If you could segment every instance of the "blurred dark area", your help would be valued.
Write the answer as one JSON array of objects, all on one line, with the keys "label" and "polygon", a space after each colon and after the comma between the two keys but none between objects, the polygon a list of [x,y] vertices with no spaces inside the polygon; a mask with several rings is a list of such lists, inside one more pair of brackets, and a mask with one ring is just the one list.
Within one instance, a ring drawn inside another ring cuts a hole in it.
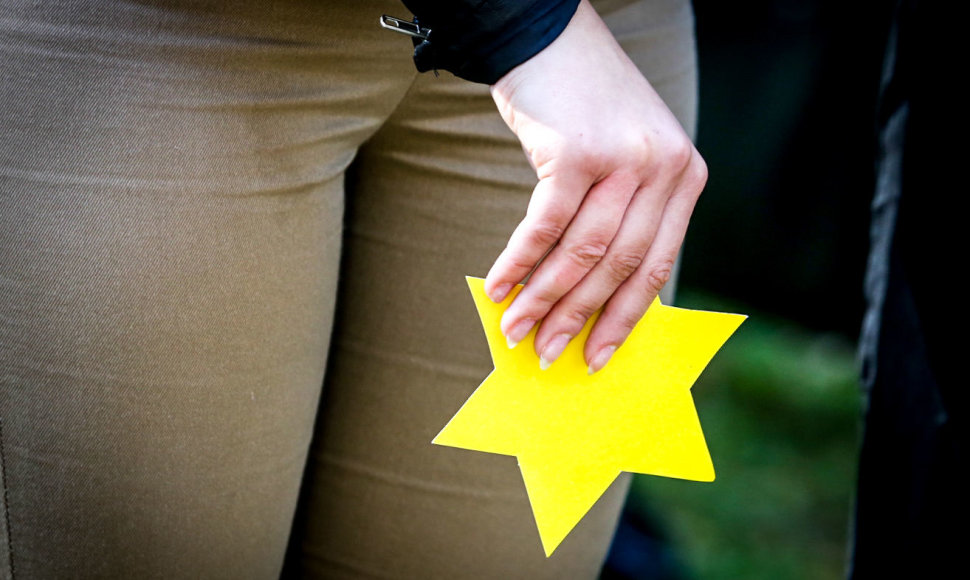
[{"label": "blurred dark area", "polygon": [[873,189],[875,107],[884,49],[893,3],[778,0],[756,0],[728,3],[709,0],[695,0],[700,73],[700,104],[698,148],[709,165],[710,179],[694,215],[685,245],[680,285],[735,299],[817,330],[835,330],[853,339],[858,335],[863,308],[862,283],[868,246],[868,211]]},{"label": "blurred dark area", "polygon": [[854,350],[864,309],[863,281],[869,244],[869,209],[874,187],[876,105],[884,51],[895,2],[855,3],[833,1],[757,0],[735,3],[695,0],[700,74],[699,150],[709,165],[710,181],[695,211],[685,243],[676,306],[742,312],[751,316],[716,357],[692,390],[717,473],[717,481],[707,484],[636,475],[631,495],[602,578],[608,580],[811,579],[844,577],[852,496],[855,483],[861,398]]}]

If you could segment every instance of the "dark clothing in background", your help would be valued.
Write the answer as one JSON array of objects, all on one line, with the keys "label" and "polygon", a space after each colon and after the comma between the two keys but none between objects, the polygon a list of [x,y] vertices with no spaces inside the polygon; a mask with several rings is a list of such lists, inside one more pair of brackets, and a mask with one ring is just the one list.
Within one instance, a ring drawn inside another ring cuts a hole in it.
[{"label": "dark clothing in background", "polygon": [[952,136],[963,136],[965,105],[956,102],[966,49],[956,49],[958,19],[947,4],[909,0],[898,3],[895,26],[888,47],[878,120],[879,150],[876,193],[873,204],[872,247],[865,289],[869,305],[861,341],[864,383],[869,397],[861,452],[851,577],[930,577],[960,569],[963,539],[962,527],[969,511],[962,476],[966,454],[966,381],[958,375],[959,352],[968,342],[961,332],[964,303],[953,280],[963,267],[958,236],[966,221],[957,209],[966,189],[961,172],[965,148],[957,146]]}]

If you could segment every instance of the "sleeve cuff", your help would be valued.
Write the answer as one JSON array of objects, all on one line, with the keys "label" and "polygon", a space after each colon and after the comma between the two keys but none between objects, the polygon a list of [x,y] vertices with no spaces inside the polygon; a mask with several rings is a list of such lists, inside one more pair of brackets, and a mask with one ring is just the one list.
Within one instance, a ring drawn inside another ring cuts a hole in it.
[{"label": "sleeve cuff", "polygon": [[428,39],[415,43],[414,60],[419,71],[447,70],[459,77],[475,82],[493,84],[512,69],[532,57],[554,41],[566,27],[578,7],[579,0],[552,0],[527,2],[510,0],[502,1],[495,0],[481,3],[473,9],[446,14],[429,14],[425,16],[415,10],[419,22],[431,29]]}]

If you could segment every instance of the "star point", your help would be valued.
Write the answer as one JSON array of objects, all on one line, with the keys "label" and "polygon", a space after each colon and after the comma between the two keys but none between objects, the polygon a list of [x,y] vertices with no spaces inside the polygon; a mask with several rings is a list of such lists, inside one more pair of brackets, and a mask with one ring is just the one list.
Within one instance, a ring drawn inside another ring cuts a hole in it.
[{"label": "star point", "polygon": [[690,392],[691,386],[720,347],[746,318],[742,315],[686,310],[662,305],[657,299],[607,366],[590,376],[582,352],[595,316],[552,365],[543,370],[534,349],[535,328],[515,349],[510,349],[499,327],[501,316],[522,286],[515,288],[501,304],[495,304],[484,294],[483,279],[468,277],[468,283],[482,321],[495,368],[432,443],[517,457],[546,555],[550,555],[622,471],[701,481],[714,480],[714,469]]}]

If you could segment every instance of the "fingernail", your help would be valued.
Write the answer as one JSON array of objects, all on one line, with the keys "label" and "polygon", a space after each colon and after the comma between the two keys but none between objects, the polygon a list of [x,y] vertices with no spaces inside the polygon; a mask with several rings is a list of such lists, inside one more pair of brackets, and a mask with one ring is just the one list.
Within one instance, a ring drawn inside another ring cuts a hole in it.
[{"label": "fingernail", "polygon": [[493,302],[498,303],[502,302],[508,294],[512,287],[512,284],[506,283],[507,284],[502,284],[493,289],[489,295],[489,297]]},{"label": "fingernail", "polygon": [[607,363],[613,355],[617,348],[616,346],[608,346],[601,349],[591,360],[588,367],[588,375],[592,375],[602,369]]},{"label": "fingernail", "polygon": [[572,338],[569,334],[559,334],[552,339],[544,348],[540,357],[540,369],[545,370],[549,368],[551,364],[557,360],[561,355]]},{"label": "fingernail", "polygon": [[528,335],[535,323],[535,320],[526,318],[520,321],[513,326],[506,335],[508,345],[511,350],[522,340]]}]

